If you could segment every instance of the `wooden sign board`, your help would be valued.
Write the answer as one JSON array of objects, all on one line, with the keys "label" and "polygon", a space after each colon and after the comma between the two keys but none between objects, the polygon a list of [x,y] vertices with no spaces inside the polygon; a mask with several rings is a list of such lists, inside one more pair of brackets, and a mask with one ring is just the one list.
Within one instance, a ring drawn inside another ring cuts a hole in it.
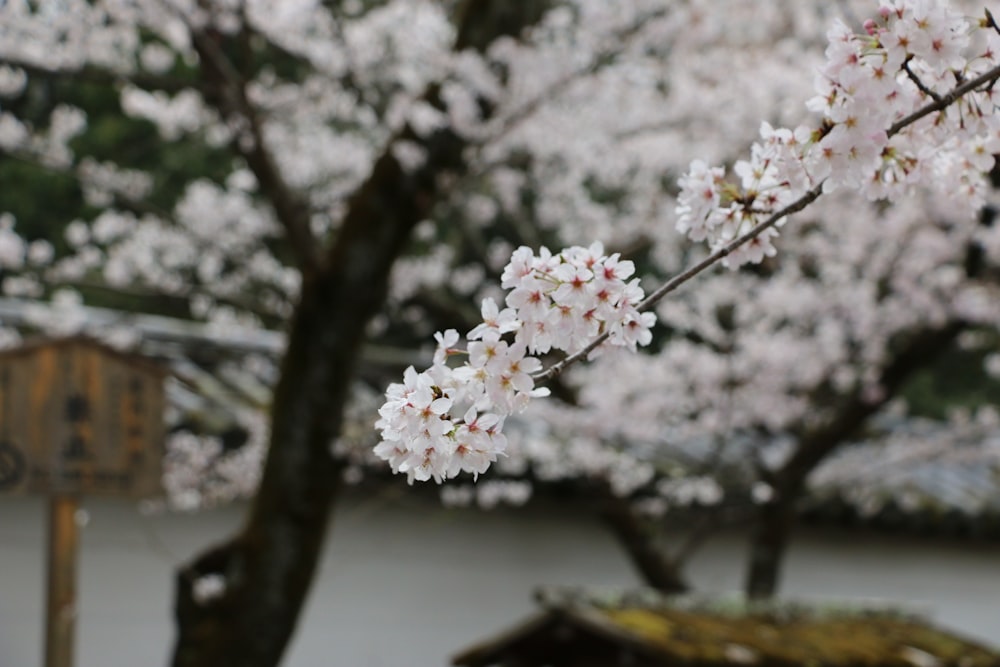
[{"label": "wooden sign board", "polygon": [[126,355],[84,337],[39,342],[0,352],[0,493],[29,493],[71,495],[113,495],[137,498],[160,495],[164,437],[164,370],[142,358]]}]

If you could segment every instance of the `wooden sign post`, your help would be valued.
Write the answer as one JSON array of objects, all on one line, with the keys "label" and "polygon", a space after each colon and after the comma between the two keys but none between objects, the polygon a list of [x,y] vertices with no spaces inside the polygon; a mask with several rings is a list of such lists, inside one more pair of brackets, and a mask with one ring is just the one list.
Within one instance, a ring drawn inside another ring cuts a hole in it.
[{"label": "wooden sign post", "polygon": [[74,643],[76,612],[76,568],[78,549],[78,533],[76,519],[78,504],[77,498],[67,495],[55,495],[50,498],[47,604],[46,608],[45,667],[70,667],[74,662]]},{"label": "wooden sign post", "polygon": [[164,370],[138,357],[122,354],[83,337],[33,343],[0,353],[0,493],[35,493],[49,495],[48,577],[45,646],[45,667],[71,667],[73,663],[74,632],[77,613],[76,575],[79,538],[77,516],[80,497],[87,494],[124,496],[138,498],[159,494],[163,449]]}]

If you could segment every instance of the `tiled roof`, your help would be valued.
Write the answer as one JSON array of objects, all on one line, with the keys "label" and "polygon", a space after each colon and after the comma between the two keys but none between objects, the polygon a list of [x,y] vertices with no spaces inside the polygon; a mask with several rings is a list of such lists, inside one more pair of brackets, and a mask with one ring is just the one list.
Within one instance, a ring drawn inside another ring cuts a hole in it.
[{"label": "tiled roof", "polygon": [[928,420],[911,419],[894,424],[884,437],[844,447],[821,466],[810,479],[811,496],[806,510],[819,516],[843,510],[859,519],[879,523],[930,529],[936,525],[959,531],[1000,533],[1000,426],[970,422],[962,424],[944,424]]},{"label": "tiled roof", "polygon": [[649,592],[598,597],[584,591],[546,590],[539,597],[544,611],[525,622],[469,648],[454,657],[453,664],[468,667],[539,666],[634,666],[651,667],[673,665],[724,667],[754,665],[785,667],[804,665],[823,667],[866,665],[870,667],[918,667],[922,665],[980,667],[1000,665],[1000,654],[935,628],[918,618],[883,609],[819,607],[785,603],[748,603],[741,600],[701,601],[664,598]]}]

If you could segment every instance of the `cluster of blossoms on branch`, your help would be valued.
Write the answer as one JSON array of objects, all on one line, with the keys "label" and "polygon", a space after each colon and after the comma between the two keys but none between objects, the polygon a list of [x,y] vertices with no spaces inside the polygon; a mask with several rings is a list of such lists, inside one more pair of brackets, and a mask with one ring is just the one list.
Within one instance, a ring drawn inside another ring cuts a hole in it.
[{"label": "cluster of blossoms on branch", "polygon": [[[997,67],[1000,36],[991,14],[972,24],[945,3],[929,0],[896,0],[880,7],[877,19],[866,20],[863,34],[856,34],[838,20],[828,33],[826,61],[816,80],[816,95],[806,105],[823,116],[818,127],[803,125],[793,130],[762,123],[759,142],[752,145],[750,159],[736,162],[733,171],[739,182],[727,181],[724,169],[695,160],[680,181],[676,228],[694,241],[706,241],[714,253],[761,225],[759,234],[722,260],[732,268],[776,254],[771,240],[779,234],[769,223],[774,215],[817,188],[828,191],[844,186],[859,191],[872,200],[895,200],[917,184],[929,184],[969,215],[982,208],[984,175],[993,165],[993,154],[1000,152],[1000,116],[996,113],[997,95],[992,84],[968,92],[949,107],[946,97],[954,89]],[[937,101],[942,108],[915,119],[913,115]]]},{"label": "cluster of blossoms on branch", "polygon": [[[599,256],[603,250],[572,248],[554,257],[521,248],[504,271],[503,286],[514,289],[503,312],[488,300],[483,307],[484,324],[470,331],[466,365],[454,369],[444,363],[455,351],[457,332],[438,334],[439,347],[434,366],[422,375],[408,369],[404,383],[391,385],[377,425],[383,438],[375,453],[412,480],[445,479],[464,471],[482,473],[507,444],[499,432],[505,417],[524,408],[530,397],[544,394],[533,382],[551,375],[532,354],[559,348],[571,354],[555,371],[581,357],[602,341],[633,347],[650,342],[653,316],[639,311],[657,302],[667,293],[720,258],[732,268],[776,254],[772,241],[786,216],[805,207],[823,193],[840,188],[859,191],[869,199],[895,201],[916,185],[930,185],[970,215],[983,205],[984,176],[1000,146],[1000,126],[993,89],[1000,72],[996,58],[1000,32],[991,15],[972,23],[945,3],[922,0],[894,0],[881,6],[877,18],[866,22],[858,35],[839,22],[828,32],[829,44],[809,109],[822,115],[820,122],[789,129],[762,124],[760,141],[752,146],[750,159],[734,163],[735,181],[728,181],[725,170],[696,160],[680,182],[677,229],[696,241],[707,241],[714,255],[669,281],[644,301],[636,283],[624,284],[634,269],[629,263]],[[616,288],[613,298],[602,298],[602,270],[606,275],[610,264]],[[511,343],[502,337],[514,333]]]},{"label": "cluster of blossoms on branch", "polygon": [[[572,247],[554,255],[544,247],[537,256],[526,246],[514,252],[502,275],[502,287],[510,290],[503,310],[489,297],[482,302],[483,322],[468,332],[466,349],[458,348],[459,334],[454,328],[435,335],[438,345],[432,367],[420,374],[411,366],[405,371],[403,383],[389,385],[377,425],[382,439],[375,449],[376,455],[389,462],[394,472],[407,474],[410,481],[443,480],[464,472],[483,473],[506,448],[506,439],[501,431],[505,417],[523,410],[531,398],[548,395],[548,389],[535,387],[532,375],[543,368],[538,355],[557,350],[570,354],[583,350],[593,339],[607,333],[607,345],[631,348],[651,342],[655,314],[637,311],[644,295],[637,278],[629,281],[636,269],[617,254],[605,255],[602,244],[596,243],[587,248]],[[452,367],[448,362],[453,357],[464,357],[464,363]]]}]

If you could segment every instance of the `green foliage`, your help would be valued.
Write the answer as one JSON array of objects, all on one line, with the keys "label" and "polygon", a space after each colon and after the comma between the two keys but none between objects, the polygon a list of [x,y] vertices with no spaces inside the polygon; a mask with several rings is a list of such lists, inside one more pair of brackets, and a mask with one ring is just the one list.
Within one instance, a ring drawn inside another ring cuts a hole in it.
[{"label": "green foliage", "polygon": [[970,350],[956,349],[944,354],[935,362],[917,373],[902,391],[913,415],[937,419],[944,419],[950,410],[956,408],[974,409],[986,405],[997,405],[1000,400],[1000,381],[989,376],[984,369],[984,360],[990,350],[1000,349],[1000,337],[993,333],[984,347]]},{"label": "green foliage", "polygon": [[[87,129],[70,143],[75,155],[151,173],[154,183],[153,193],[142,205],[169,211],[188,183],[199,177],[220,181],[230,170],[233,159],[226,148],[212,148],[196,138],[165,142],[151,122],[127,117],[120,109],[117,86],[85,80],[61,79],[49,81],[32,80],[21,97],[7,107],[18,107],[21,117],[42,128],[50,111],[61,103],[77,107],[87,113]],[[0,182],[6,184],[0,196],[0,208],[17,216],[19,230],[30,239],[46,238],[60,247],[62,230],[67,222],[77,218],[90,219],[98,210],[86,205],[80,188],[72,174],[25,162],[9,155],[0,161]]]},{"label": "green foliage", "polygon": [[0,210],[13,214],[16,218],[18,231],[30,240],[45,239],[57,244],[61,238],[61,232],[67,222],[79,215],[82,207],[82,198],[78,184],[72,176],[54,173],[38,165],[25,162],[3,155],[0,159],[0,182],[3,186],[0,196]]}]

